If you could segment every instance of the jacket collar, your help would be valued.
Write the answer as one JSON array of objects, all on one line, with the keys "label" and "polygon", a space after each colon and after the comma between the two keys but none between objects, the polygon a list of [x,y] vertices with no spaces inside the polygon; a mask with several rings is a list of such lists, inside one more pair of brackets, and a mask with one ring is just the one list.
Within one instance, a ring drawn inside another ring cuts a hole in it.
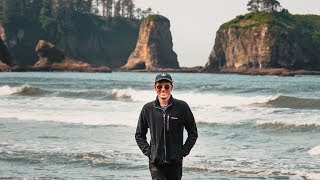
[{"label": "jacket collar", "polygon": [[[156,100],[154,102],[154,107],[157,108],[161,108],[160,103],[158,97],[159,96],[156,96]],[[168,102],[168,106],[171,106],[173,103],[173,99],[174,99],[172,95],[171,94]]]}]

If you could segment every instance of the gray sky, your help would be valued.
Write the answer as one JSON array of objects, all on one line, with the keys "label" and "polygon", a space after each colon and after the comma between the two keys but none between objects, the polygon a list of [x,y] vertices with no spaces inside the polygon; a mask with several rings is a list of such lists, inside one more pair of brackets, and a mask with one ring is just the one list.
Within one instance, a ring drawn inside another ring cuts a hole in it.
[{"label": "gray sky", "polygon": [[[187,67],[195,66],[199,65],[204,66],[214,44],[215,34],[219,27],[224,23],[234,18],[238,15],[247,13],[247,6],[248,0],[224,0],[220,1],[214,0],[200,0],[196,1],[184,0],[135,0],[136,7],[146,8],[151,7],[155,13],[159,12],[170,20],[171,24],[171,29],[173,40],[173,50],[177,53],[180,66]],[[315,14],[320,15],[320,0],[278,0],[283,7],[289,10],[290,13],[295,14]]]}]

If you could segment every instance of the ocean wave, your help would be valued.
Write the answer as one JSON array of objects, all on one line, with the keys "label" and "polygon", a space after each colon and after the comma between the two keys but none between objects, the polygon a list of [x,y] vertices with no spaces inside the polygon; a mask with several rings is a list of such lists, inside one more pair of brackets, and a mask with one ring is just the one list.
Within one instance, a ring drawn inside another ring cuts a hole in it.
[{"label": "ocean wave", "polygon": [[93,90],[81,91],[60,91],[56,90],[50,91],[46,90],[36,87],[28,85],[25,85],[13,87],[8,85],[7,85],[0,87],[0,96],[18,95],[29,96],[39,96],[43,95],[56,97],[75,98],[91,99],[102,100],[115,100],[128,101],[132,100],[131,97],[132,95],[137,94],[138,91],[136,91],[130,88],[126,89],[119,89],[103,90],[99,90],[91,91]]},{"label": "ocean wave", "polygon": [[125,101],[132,101],[132,94],[135,94],[135,91],[129,88],[130,89],[119,89],[103,90],[99,90],[91,91],[93,90],[77,91],[58,91],[52,94],[54,96],[59,97],[72,98],[87,99],[102,100],[106,100]]},{"label": "ocean wave", "polygon": [[147,96],[152,94],[152,91],[135,90],[131,88],[126,88],[124,89],[116,89],[104,90],[106,89],[91,91],[93,90],[81,91],[59,91],[54,93],[54,96],[60,97],[73,98],[88,99],[101,100],[105,100],[126,101],[144,101],[146,97]]},{"label": "ocean wave", "polygon": [[[187,91],[173,91],[172,94],[174,98],[181,99],[185,101],[193,107],[205,107],[209,106],[220,107],[231,107],[244,106],[256,103],[263,103],[277,98],[279,96],[258,96],[246,97],[237,95],[233,95],[217,94],[214,92],[205,92],[199,93],[201,92]],[[147,102],[152,101],[156,98],[156,93],[152,90],[140,90],[129,88],[123,89],[113,89],[112,94],[115,98],[120,100],[123,99],[129,99],[133,101],[140,102]]]},{"label": "ocean wave", "polygon": [[[234,95],[224,95],[212,93],[201,93],[190,91],[175,91],[172,93],[175,98],[184,100],[190,105],[197,108],[200,107],[214,106],[215,107],[231,107],[244,106],[257,103],[262,103],[267,102],[271,100],[276,99],[277,96],[258,96],[246,97]],[[56,93],[57,96],[68,97],[85,98],[89,98],[105,100],[127,101],[142,102],[149,102],[155,100],[156,93],[152,90],[142,90],[130,88],[115,89],[96,91],[71,92],[62,92]]]},{"label": "ocean wave", "polygon": [[320,145],[318,146],[317,146],[308,151],[309,154],[315,156],[320,156]]},{"label": "ocean wave", "polygon": [[90,90],[86,91],[58,91],[54,92],[51,96],[60,97],[71,98],[75,98],[90,99],[103,100],[114,99],[111,93],[109,93],[105,91],[93,91]]},{"label": "ocean wave", "polygon": [[185,100],[189,104],[194,107],[201,106],[212,106],[216,108],[226,108],[243,106],[247,106],[252,104],[261,103],[267,102],[276,98],[275,96],[251,96],[249,97],[236,95],[226,94],[205,93],[183,92],[178,92],[176,96],[174,94],[174,97]]},{"label": "ocean wave", "polygon": [[24,85],[16,87],[12,87],[7,85],[5,86],[0,87],[0,96],[17,95],[23,95],[27,96],[40,95],[47,93],[47,91],[39,88],[28,85]]},{"label": "ocean wave", "polygon": [[303,109],[320,109],[320,99],[313,99],[299,98],[287,96],[280,96],[276,98],[276,99],[268,101],[265,105],[275,107],[284,108]]},{"label": "ocean wave", "polygon": [[272,177],[270,176],[277,178],[276,176],[281,176],[283,179],[283,176],[287,176],[287,178],[292,177],[299,177],[304,178],[319,179],[320,177],[320,173],[295,170],[275,169],[264,169],[244,168],[240,167],[222,168],[218,168],[203,166],[188,166],[184,168],[189,171],[198,171],[222,173],[242,174],[248,175],[249,174],[254,175],[258,175]]},{"label": "ocean wave", "polygon": [[223,120],[215,119],[215,121],[197,121],[199,126],[209,127],[228,128],[248,128],[253,129],[257,128],[262,129],[270,129],[284,131],[305,132],[320,132],[320,122],[317,120],[311,117],[310,119],[306,119],[305,121],[293,120],[295,119],[276,121],[278,120],[257,120],[249,119],[241,120],[225,119]]},{"label": "ocean wave", "polygon": [[[124,101],[147,102],[155,100],[156,93],[152,90],[142,90],[131,88],[107,89],[89,90],[75,91],[45,90],[38,87],[27,85],[12,87],[7,85],[0,87],[0,96],[18,95],[31,96],[40,96],[44,95],[47,97],[57,97],[72,98],[83,99],[106,100]],[[238,95],[224,94],[217,94],[213,92],[206,92],[182,91],[173,91],[173,96],[178,99],[182,99],[187,102],[193,107],[198,108],[212,106],[219,108],[227,107],[226,108],[232,107],[245,106],[253,104],[259,104],[269,102],[271,102],[279,97],[277,96],[255,96],[247,97]]]},{"label": "ocean wave", "polygon": [[286,129],[290,130],[307,131],[320,131],[320,121],[319,123],[311,122],[304,122],[286,121],[281,122],[277,121],[257,121],[258,128],[259,127],[264,128],[279,129],[283,130]]},{"label": "ocean wave", "polygon": [[[91,126],[95,125],[102,126],[115,126],[132,127],[136,127],[136,114],[134,119],[130,116],[126,116],[126,113],[122,113],[115,115],[115,112],[103,112],[101,113],[93,112],[90,115],[90,111],[80,111],[82,110],[61,113],[57,114],[55,110],[43,112],[41,111],[31,112],[31,111],[20,113],[1,114],[0,118],[3,119],[22,120],[20,121],[41,122],[45,121],[48,122],[56,122],[70,124],[79,124]],[[50,138],[48,137],[41,137],[44,138]],[[134,113],[138,114],[139,112]],[[52,138],[54,137],[49,137]]]},{"label": "ocean wave", "polygon": [[82,164],[86,166],[88,165],[94,167],[107,167],[113,169],[120,169],[135,168],[142,165],[142,164],[137,163],[141,157],[138,155],[126,153],[122,153],[118,151],[91,152],[75,153],[52,152],[44,151],[37,152],[33,151],[22,150],[18,151],[12,150],[5,151],[0,151],[0,160],[4,161],[13,162],[22,162],[28,164],[37,164],[41,163],[56,164]]},{"label": "ocean wave", "polygon": [[133,89],[129,88],[130,89],[112,89],[112,95],[115,99],[120,100],[132,100],[132,94],[136,93],[135,92]]}]

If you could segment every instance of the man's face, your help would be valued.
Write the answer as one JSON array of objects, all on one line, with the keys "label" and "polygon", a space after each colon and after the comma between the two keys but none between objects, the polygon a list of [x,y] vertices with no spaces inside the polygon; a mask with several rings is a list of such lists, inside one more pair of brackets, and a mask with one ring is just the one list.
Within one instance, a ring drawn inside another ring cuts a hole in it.
[{"label": "man's face", "polygon": [[158,97],[162,99],[166,99],[166,98],[170,97],[171,92],[173,88],[173,86],[170,82],[166,81],[160,81],[156,83],[154,88],[157,93]]}]

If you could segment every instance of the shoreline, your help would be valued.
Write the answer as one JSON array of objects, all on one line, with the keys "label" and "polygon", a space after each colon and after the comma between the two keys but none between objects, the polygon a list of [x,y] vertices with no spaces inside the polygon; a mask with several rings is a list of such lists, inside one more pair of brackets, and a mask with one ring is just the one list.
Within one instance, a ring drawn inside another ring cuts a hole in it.
[{"label": "shoreline", "polygon": [[102,73],[123,72],[127,72],[158,73],[164,72],[171,73],[197,73],[220,74],[234,74],[245,75],[278,76],[285,76],[308,75],[320,75],[320,71],[310,70],[290,70],[282,68],[256,69],[234,69],[210,70],[206,69],[202,66],[190,67],[182,67],[179,69],[166,68],[162,68],[150,70],[140,69],[142,70],[127,70],[116,68],[112,69],[102,68],[96,67],[98,68],[76,68],[72,67],[68,68],[39,68],[29,67],[17,66],[13,67],[4,69],[0,69],[0,72],[86,72],[90,73],[95,72]]},{"label": "shoreline", "polygon": [[320,75],[320,71],[308,70],[290,70],[282,68],[259,69],[225,69],[218,71],[205,71],[205,68],[200,66],[196,66],[198,67],[183,67],[180,69],[163,68],[154,70],[129,70],[117,69],[113,69],[112,72],[146,72],[146,73],[150,72],[152,73],[156,72],[161,73],[161,72],[174,73],[198,73],[217,74],[231,74],[246,75],[250,75],[257,76],[255,75],[266,76],[286,76],[307,75]]}]

